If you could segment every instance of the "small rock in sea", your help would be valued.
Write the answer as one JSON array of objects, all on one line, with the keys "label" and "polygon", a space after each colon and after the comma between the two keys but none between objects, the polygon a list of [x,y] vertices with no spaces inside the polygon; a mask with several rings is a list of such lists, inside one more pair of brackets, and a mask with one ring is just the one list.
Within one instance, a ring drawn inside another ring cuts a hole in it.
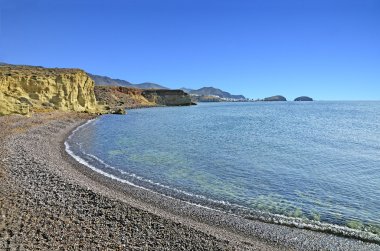
[{"label": "small rock in sea", "polygon": [[309,97],[305,96],[300,96],[302,97],[298,97],[293,101],[313,101],[313,99]]},{"label": "small rock in sea", "polygon": [[270,97],[268,97],[263,99],[263,101],[287,101],[287,100],[284,96],[278,95]]},{"label": "small rock in sea", "polygon": [[126,114],[126,112],[124,108],[117,108],[114,110],[110,112],[113,114],[122,114],[120,115]]}]

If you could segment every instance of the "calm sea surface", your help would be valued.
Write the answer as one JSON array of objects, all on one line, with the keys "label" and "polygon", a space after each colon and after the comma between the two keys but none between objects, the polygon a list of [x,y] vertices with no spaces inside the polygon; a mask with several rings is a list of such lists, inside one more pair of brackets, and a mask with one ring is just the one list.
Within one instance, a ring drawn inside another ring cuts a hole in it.
[{"label": "calm sea surface", "polygon": [[256,103],[210,103],[187,107],[172,107],[130,110],[126,116],[102,116],[77,130],[68,141],[73,152],[91,165],[133,183],[157,190],[168,195],[200,203],[220,205],[226,208],[239,208],[249,212],[263,212],[314,220],[368,230],[380,234],[380,102],[260,102]]}]

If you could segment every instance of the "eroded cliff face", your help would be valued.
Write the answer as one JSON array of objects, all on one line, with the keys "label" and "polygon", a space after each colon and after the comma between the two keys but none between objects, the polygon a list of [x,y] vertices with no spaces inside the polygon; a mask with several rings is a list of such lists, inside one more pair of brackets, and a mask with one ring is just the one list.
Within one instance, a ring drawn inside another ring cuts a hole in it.
[{"label": "eroded cliff face", "polygon": [[95,86],[95,94],[97,101],[98,99],[99,104],[103,105],[109,109],[110,113],[114,113],[121,109],[132,108],[145,107],[156,106],[156,103],[148,101],[142,94],[143,90],[135,88],[130,87],[112,86]]},{"label": "eroded cliff face", "polygon": [[193,104],[190,95],[185,92],[181,90],[152,89],[148,89],[150,90],[145,90],[141,93],[146,99],[159,105],[172,106],[188,106]]},{"label": "eroded cliff face", "polygon": [[95,92],[96,98],[99,102],[99,103],[108,107],[110,113],[119,113],[120,109],[133,108],[143,107],[162,106],[180,106],[191,105],[192,103],[189,95],[181,90],[144,90],[130,87],[112,86],[95,86]]},{"label": "eroded cliff face", "polygon": [[5,65],[0,67],[0,115],[16,113],[26,115],[31,111],[52,110],[74,111],[83,112],[96,113],[101,112],[102,108],[97,104],[94,92],[94,82],[83,70],[77,69],[70,69],[48,68],[29,66],[23,66]]}]

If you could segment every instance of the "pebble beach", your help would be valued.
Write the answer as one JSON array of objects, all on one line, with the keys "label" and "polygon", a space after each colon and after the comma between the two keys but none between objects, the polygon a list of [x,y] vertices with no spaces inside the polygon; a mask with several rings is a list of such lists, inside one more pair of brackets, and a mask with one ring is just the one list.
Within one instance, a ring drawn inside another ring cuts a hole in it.
[{"label": "pebble beach", "polygon": [[379,244],[330,234],[242,218],[238,216],[192,204],[185,201],[167,197],[155,192],[111,179],[79,163],[66,153],[64,142],[74,129],[95,117],[86,114],[54,112],[37,114],[27,117],[14,115],[0,117],[0,250],[380,250]]}]

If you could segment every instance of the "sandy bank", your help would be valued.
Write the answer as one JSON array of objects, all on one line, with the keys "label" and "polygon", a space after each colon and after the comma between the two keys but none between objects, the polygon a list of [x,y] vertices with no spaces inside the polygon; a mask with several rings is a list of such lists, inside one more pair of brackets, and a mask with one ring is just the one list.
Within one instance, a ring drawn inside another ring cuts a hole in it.
[{"label": "sandy bank", "polygon": [[35,114],[32,118],[17,116],[0,117],[0,250],[15,250],[20,247],[26,250],[77,249],[148,250],[324,250],[380,250],[379,245],[322,233],[248,220],[221,212],[203,208],[178,200],[165,197],[149,191],[117,182],[105,177],[78,163],[65,152],[63,143],[72,130],[90,118],[89,116],[70,113]]}]

